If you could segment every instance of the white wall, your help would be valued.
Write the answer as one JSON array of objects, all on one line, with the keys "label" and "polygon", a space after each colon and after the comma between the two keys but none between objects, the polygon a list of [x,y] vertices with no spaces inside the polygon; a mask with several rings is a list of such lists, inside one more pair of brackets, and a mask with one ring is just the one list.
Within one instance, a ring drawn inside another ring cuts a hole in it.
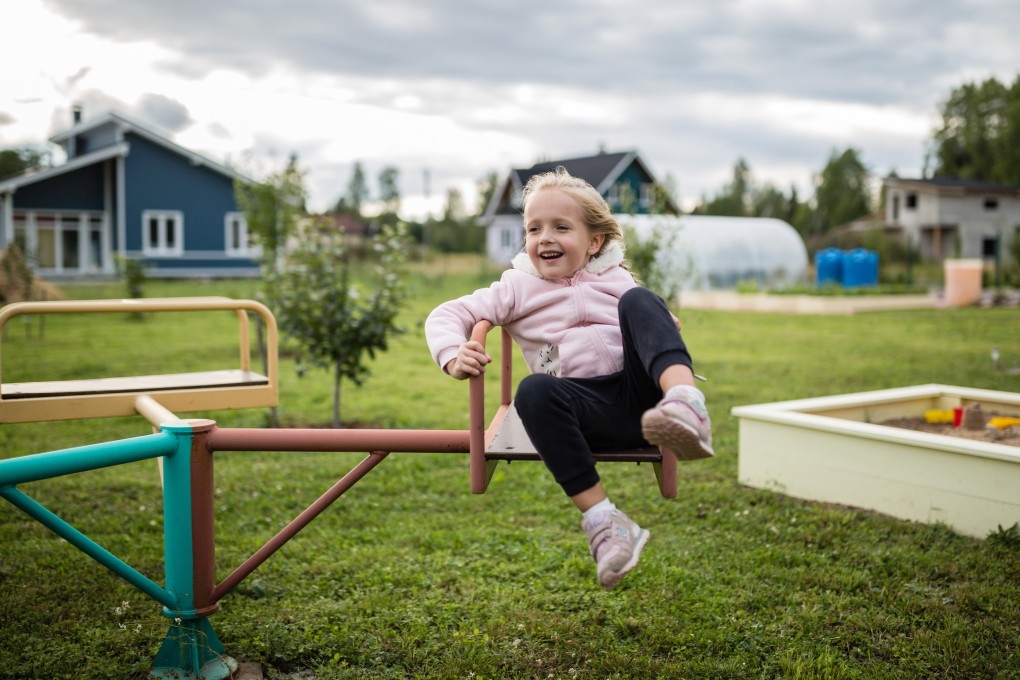
[{"label": "white wall", "polygon": [[[1000,236],[1002,253],[1008,252],[1020,226],[1020,198],[988,195],[941,196],[931,191],[916,191],[910,188],[890,188],[887,195],[886,208],[886,223],[904,228],[904,234],[915,244],[930,241],[930,235],[923,241],[922,232],[935,226],[955,227],[955,232],[950,232],[953,242],[943,244],[942,257],[982,258],[984,240]],[[917,196],[917,208],[907,208],[907,196],[910,192]],[[998,202],[996,208],[985,208],[986,199],[993,199]],[[959,238],[959,252],[956,251],[956,238]],[[898,200],[898,216],[894,211]]]},{"label": "white wall", "polygon": [[523,227],[521,215],[502,215],[494,218],[493,222],[487,227],[486,240],[486,251],[490,260],[500,264],[508,264],[516,253],[520,252],[523,241]]}]

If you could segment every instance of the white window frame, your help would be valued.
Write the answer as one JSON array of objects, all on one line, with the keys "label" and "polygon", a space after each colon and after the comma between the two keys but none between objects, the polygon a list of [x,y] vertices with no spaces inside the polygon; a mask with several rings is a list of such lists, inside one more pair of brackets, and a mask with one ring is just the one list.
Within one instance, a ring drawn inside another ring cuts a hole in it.
[{"label": "white window frame", "polygon": [[[147,257],[181,257],[184,253],[184,216],[182,211],[168,210],[147,210],[142,212],[142,247],[143,255]],[[172,218],[176,231],[173,247],[167,246],[167,224]],[[157,243],[151,243],[150,222],[153,218],[158,221]]]},{"label": "white window frame", "polygon": [[620,187],[618,183],[613,183],[609,188],[607,195],[607,202],[613,207],[619,207],[619,189]]},{"label": "white window frame", "polygon": [[651,208],[653,204],[654,190],[654,183],[642,183],[640,186],[640,190],[639,205],[644,208],[647,209]]},{"label": "white window frame", "polygon": [[[87,274],[102,271],[101,267],[92,267],[91,237],[94,230],[100,233],[100,250],[97,254],[101,263],[109,262],[109,246],[102,214],[96,211],[36,210],[29,209],[12,212],[11,230],[13,239],[24,238],[25,256],[34,268],[45,274]],[[40,232],[52,232],[52,264],[44,267],[39,261],[39,243]],[[67,233],[77,234],[75,253],[68,253]],[[76,266],[70,266],[65,262],[69,256],[77,261]]]},{"label": "white window frame", "polygon": [[[233,211],[225,214],[224,222],[225,236],[225,254],[230,257],[252,258],[261,255],[261,246],[253,244],[244,213],[239,211]],[[239,221],[240,228],[239,232],[240,244],[233,243],[232,221]]]}]

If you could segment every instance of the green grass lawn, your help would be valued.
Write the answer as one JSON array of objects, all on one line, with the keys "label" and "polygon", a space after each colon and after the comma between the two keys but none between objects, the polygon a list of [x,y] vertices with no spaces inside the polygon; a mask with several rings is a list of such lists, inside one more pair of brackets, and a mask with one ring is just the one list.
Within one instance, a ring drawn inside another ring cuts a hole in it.
[{"label": "green grass lawn", "polygon": [[[991,369],[990,348],[999,346],[1004,367],[1020,364],[1020,309],[962,309],[833,316],[791,316],[678,310],[713,414],[716,458],[681,465],[679,499],[660,498],[649,466],[606,465],[601,472],[612,499],[653,534],[639,567],[611,594],[598,587],[577,514],[539,463],[500,466],[487,495],[469,495],[466,456],[395,453],[227,597],[211,621],[229,654],[264,664],[267,677],[419,678],[1020,678],[1020,537],[1004,531],[982,541],[958,536],[943,526],[922,526],[854,509],[796,500],[738,485],[736,405],[935,382],[1020,392],[1020,375]],[[0,678],[132,678],[145,676],[168,626],[160,607],[5,502],[0,504]],[[13,324],[2,344],[4,381],[196,370],[236,355],[232,325],[152,317],[145,320],[49,318],[41,338],[37,324]],[[492,275],[471,262],[449,259],[415,270],[402,334],[376,362],[364,387],[343,386],[344,420],[401,428],[465,428],[468,386],[440,375],[425,347],[421,322],[436,303],[486,284]],[[363,457],[357,454],[219,453],[216,464],[218,577],[224,577]],[[23,485],[23,489],[150,578],[162,584],[162,500],[155,464],[151,461]],[[0,426],[0,457],[4,458],[146,434],[150,426],[139,417]],[[281,361],[281,416],[286,424],[321,424],[329,421],[331,389],[326,371],[297,377],[289,360]],[[255,295],[253,282],[150,282],[146,295]],[[202,413],[226,427],[262,427],[268,420],[264,411]],[[66,287],[72,298],[118,297],[120,285]]]}]

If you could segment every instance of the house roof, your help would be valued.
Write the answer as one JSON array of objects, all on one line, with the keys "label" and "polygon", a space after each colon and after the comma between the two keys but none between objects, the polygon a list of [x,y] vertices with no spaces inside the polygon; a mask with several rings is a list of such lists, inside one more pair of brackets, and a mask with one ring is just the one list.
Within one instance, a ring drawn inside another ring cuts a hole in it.
[{"label": "house roof", "polygon": [[75,137],[93,132],[104,127],[112,127],[117,131],[115,143],[78,156],[70,156],[66,162],[60,165],[26,173],[0,182],[0,193],[15,190],[19,187],[31,184],[111,158],[128,155],[131,145],[123,139],[124,132],[130,132],[186,158],[194,165],[203,166],[231,178],[250,183],[251,179],[231,168],[173,142],[167,135],[120,112],[110,111],[99,116],[77,123],[70,128],[51,137],[49,141],[66,147]]},{"label": "house roof", "polygon": [[509,189],[511,193],[521,190],[534,175],[555,170],[559,166],[563,167],[573,176],[583,179],[604,195],[623,172],[635,162],[648,177],[654,179],[654,175],[635,150],[609,153],[601,152],[595,155],[550,161],[539,162],[529,168],[516,168],[511,170],[508,177],[492,196],[484,214],[487,218],[495,215]]},{"label": "house roof", "polygon": [[324,221],[343,234],[352,235],[366,235],[369,231],[368,227],[364,222],[353,216],[345,213],[333,212],[324,214],[321,217]]},{"label": "house roof", "polygon": [[524,169],[515,169],[511,171],[517,178],[521,186],[526,185],[527,181],[534,175],[555,170],[558,166],[563,166],[571,175],[583,179],[601,192],[605,191],[612,182],[637,156],[634,151],[627,152],[603,153],[592,156],[537,163],[530,168]]},{"label": "house roof", "polygon": [[888,177],[884,181],[888,186],[903,188],[910,188],[921,191],[925,191],[942,195],[986,195],[993,194],[1020,197],[1020,186],[1013,186],[968,179],[945,178],[909,179],[893,177]]},{"label": "house roof", "polygon": [[129,144],[125,142],[120,142],[73,158],[61,165],[27,172],[0,182],[0,194],[11,192],[23,186],[46,180],[56,176],[82,168],[114,157],[127,155]]},{"label": "house roof", "polygon": [[150,141],[186,157],[195,165],[201,165],[236,179],[244,181],[252,181],[232,168],[177,144],[170,139],[168,134],[159,131],[154,127],[117,111],[110,111],[100,116],[77,124],[71,128],[50,138],[53,143],[62,144],[74,137],[97,129],[104,126],[112,124],[124,131],[130,131]]}]

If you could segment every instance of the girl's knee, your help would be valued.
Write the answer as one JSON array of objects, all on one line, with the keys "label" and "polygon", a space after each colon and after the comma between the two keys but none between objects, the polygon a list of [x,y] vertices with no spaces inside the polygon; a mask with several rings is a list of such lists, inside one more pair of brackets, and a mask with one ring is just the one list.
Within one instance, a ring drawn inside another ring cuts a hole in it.
[{"label": "girl's knee", "polygon": [[639,286],[626,291],[621,297],[619,301],[619,310],[621,315],[638,313],[637,314],[649,313],[653,310],[668,312],[668,309],[663,301],[659,296],[647,289]]},{"label": "girl's knee", "polygon": [[530,374],[522,379],[517,388],[514,400],[516,408],[523,418],[526,414],[543,412],[555,398],[560,379],[556,377],[544,374]]},{"label": "girl's knee", "polygon": [[515,399],[521,401],[526,401],[530,403],[543,400],[553,391],[553,382],[558,378],[544,374],[540,374],[536,373],[527,375],[522,379],[517,388]]}]

